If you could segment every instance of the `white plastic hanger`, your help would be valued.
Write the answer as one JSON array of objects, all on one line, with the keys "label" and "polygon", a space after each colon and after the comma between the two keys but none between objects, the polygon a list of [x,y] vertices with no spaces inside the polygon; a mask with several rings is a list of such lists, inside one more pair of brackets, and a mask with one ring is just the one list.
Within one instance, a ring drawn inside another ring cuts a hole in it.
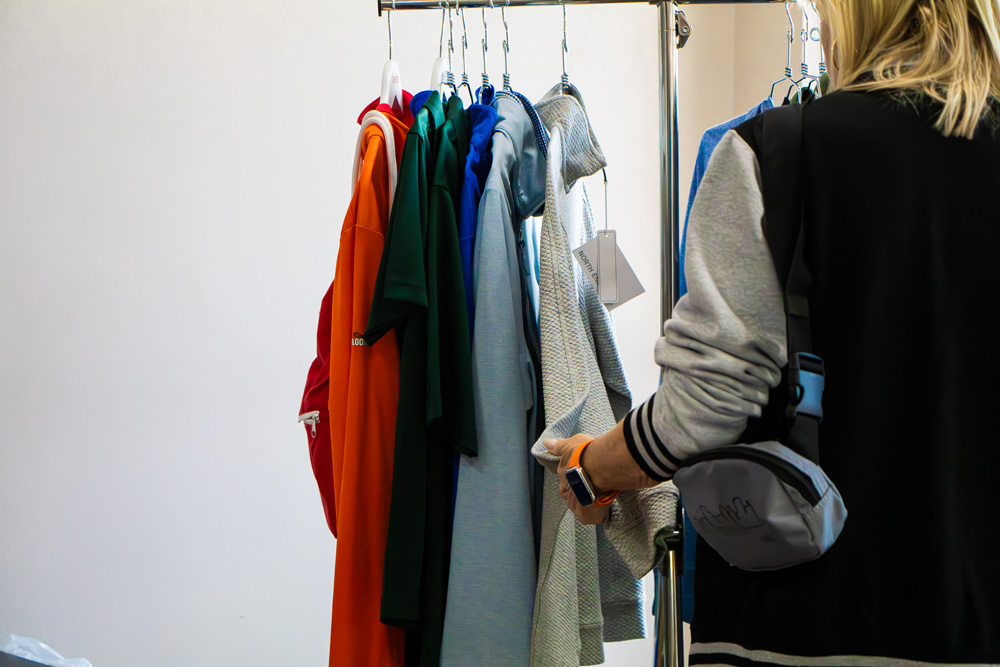
[{"label": "white plastic hanger", "polygon": [[438,90],[443,93],[446,87],[443,83],[442,79],[444,70],[444,63],[443,58],[440,56],[434,60],[429,88],[431,90]]},{"label": "white plastic hanger", "polygon": [[363,139],[367,128],[371,125],[378,125],[382,130],[387,161],[389,181],[389,205],[391,209],[398,177],[398,167],[394,158],[396,154],[393,128],[384,114],[376,110],[371,110],[363,117],[356,144],[355,160],[351,180],[351,194],[352,198],[360,176],[363,165],[364,154],[363,150],[364,146]]},{"label": "white plastic hanger", "polygon": [[[380,104],[402,108],[403,102],[403,90],[398,63],[392,59],[391,9],[386,13],[389,38],[389,57],[384,66],[382,76],[380,100]],[[393,11],[395,8],[395,0],[393,0]]]},{"label": "white plastic hanger", "polygon": [[403,100],[403,88],[401,82],[399,68],[397,62],[390,59],[385,64],[383,71],[380,104],[385,104],[391,106],[397,105],[402,106]]}]

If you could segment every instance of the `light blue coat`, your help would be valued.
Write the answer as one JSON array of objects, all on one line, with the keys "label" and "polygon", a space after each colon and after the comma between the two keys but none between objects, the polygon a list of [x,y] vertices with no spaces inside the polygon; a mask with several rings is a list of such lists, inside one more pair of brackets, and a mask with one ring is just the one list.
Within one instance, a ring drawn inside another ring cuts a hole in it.
[{"label": "light blue coat", "polygon": [[441,665],[526,665],[530,662],[532,618],[536,583],[535,553],[531,519],[528,472],[529,414],[533,407],[533,371],[523,328],[523,304],[519,262],[518,233],[521,223],[543,205],[545,193],[545,160],[540,153],[530,118],[518,101],[500,95],[493,103],[499,117],[492,139],[492,165],[479,203],[472,276],[476,312],[473,335],[472,362],[479,455],[475,458],[461,457],[456,500],[452,550]]}]

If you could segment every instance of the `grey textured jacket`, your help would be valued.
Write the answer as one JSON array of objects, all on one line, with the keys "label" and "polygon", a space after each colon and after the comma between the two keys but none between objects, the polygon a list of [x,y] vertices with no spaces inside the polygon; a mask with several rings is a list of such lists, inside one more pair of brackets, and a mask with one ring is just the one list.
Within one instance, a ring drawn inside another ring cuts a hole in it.
[{"label": "grey textured jacket", "polygon": [[[571,251],[595,235],[593,220],[581,178],[595,173],[607,164],[592,131],[579,93],[561,94],[556,87],[535,106],[550,135],[540,262],[540,297],[543,389],[547,427],[532,451],[552,471],[555,463],[540,441],[549,438],[566,438],[581,432],[599,435],[609,431],[631,409],[631,398],[615,343],[612,320],[594,289],[573,260]],[[552,667],[598,664],[604,661],[603,642],[639,638],[645,635],[642,586],[638,579],[650,570],[659,556],[653,542],[658,531],[672,525],[676,510],[676,490],[666,485],[640,492],[624,492],[616,502],[605,527],[582,526],[559,497],[557,476],[546,472],[541,545],[532,639],[532,665]]]}]

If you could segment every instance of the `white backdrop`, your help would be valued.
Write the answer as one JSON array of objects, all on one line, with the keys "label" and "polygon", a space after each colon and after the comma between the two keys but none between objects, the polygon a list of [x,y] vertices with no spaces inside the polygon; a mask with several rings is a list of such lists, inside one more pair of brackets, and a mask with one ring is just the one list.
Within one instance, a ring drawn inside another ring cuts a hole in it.
[{"label": "white backdrop", "polygon": [[[316,311],[334,270],[339,230],[347,202],[358,112],[377,94],[386,50],[386,27],[369,0],[1,0],[0,5],[0,638],[11,632],[40,638],[67,655],[87,657],[98,667],[326,664],[335,543],[326,527],[308,461],[305,434],[295,421],[307,368],[314,355]],[[568,71],[585,96],[593,125],[610,163],[610,221],[648,293],[615,311],[622,354],[637,399],[654,391],[658,372],[650,357],[659,326],[656,9],[643,5],[570,7]],[[682,192],[685,196],[700,132],[760,102],[784,66],[785,12],[774,6],[687,8],[695,32],[681,61]],[[511,73],[515,87],[535,100],[560,78],[561,13],[558,8],[510,9]],[[437,49],[440,14],[399,11],[393,21],[394,53],[410,91],[425,87]],[[610,665],[647,664],[651,640],[608,647]],[[497,83],[502,73],[502,24],[497,10],[489,14],[489,72]],[[467,11],[472,82],[480,72],[481,13]],[[604,209],[598,176],[590,184],[596,212]]]}]

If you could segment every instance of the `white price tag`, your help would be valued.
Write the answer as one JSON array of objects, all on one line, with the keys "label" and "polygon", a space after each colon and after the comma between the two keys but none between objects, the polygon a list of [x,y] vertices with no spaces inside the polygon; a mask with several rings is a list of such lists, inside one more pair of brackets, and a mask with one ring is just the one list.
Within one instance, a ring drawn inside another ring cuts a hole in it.
[{"label": "white price tag", "polygon": [[618,302],[617,255],[616,232],[612,230],[598,232],[597,236],[598,244],[598,289],[601,301],[606,304],[613,304]]},{"label": "white price tag", "polygon": [[[573,255],[595,288],[608,309],[612,310],[638,296],[644,293],[644,289],[616,242],[615,230],[600,231],[597,236],[573,251]],[[613,302],[604,298],[614,296]]]}]

